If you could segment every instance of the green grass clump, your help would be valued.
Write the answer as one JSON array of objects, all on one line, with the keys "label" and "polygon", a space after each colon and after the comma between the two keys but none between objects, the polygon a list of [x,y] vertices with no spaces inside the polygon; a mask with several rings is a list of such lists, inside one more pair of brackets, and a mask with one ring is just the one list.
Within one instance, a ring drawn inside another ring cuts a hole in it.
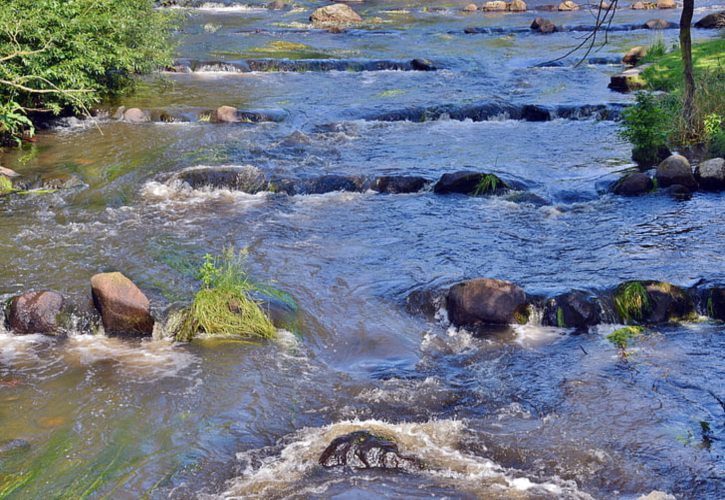
[{"label": "green grass clump", "polygon": [[565,328],[566,326],[565,318],[563,309],[561,307],[557,307],[557,312],[556,310],[557,318],[557,326],[560,328]]},{"label": "green grass clump", "polygon": [[[656,54],[665,51],[663,46],[661,51],[656,49],[652,52],[648,51],[647,59],[655,64],[644,70],[643,76],[652,90],[672,91],[682,87],[683,73],[682,57],[679,48],[668,54]],[[715,72],[722,73],[725,62],[725,38],[694,44],[692,48],[693,68],[696,78],[707,72]]]},{"label": "green grass clump", "polygon": [[614,304],[617,312],[624,322],[640,321],[644,318],[650,307],[650,300],[649,295],[645,287],[638,280],[621,285],[616,291],[614,297]]},{"label": "green grass clump", "polygon": [[624,352],[626,352],[630,340],[639,335],[645,330],[639,326],[627,326],[616,330],[606,337],[610,342]]},{"label": "green grass clump", "polygon": [[506,187],[506,185],[499,177],[494,174],[484,174],[479,181],[474,190],[472,194],[474,196],[481,196],[494,193],[497,189]]},{"label": "green grass clump", "polygon": [[12,193],[14,190],[12,182],[10,179],[2,175],[0,175],[0,195]]},{"label": "green grass clump", "polygon": [[199,276],[202,282],[202,288],[197,292],[191,305],[187,310],[176,339],[180,341],[190,341],[199,334],[238,336],[248,340],[263,340],[275,337],[276,329],[261,307],[259,302],[253,299],[251,294],[261,289],[250,281],[245,270],[244,261],[244,254],[227,249],[219,259],[207,254],[204,263],[200,269]]}]

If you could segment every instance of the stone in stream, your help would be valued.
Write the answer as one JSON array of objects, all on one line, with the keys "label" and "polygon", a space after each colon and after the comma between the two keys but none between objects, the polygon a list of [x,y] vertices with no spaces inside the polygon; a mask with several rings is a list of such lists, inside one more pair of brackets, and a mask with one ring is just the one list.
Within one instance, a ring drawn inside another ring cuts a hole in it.
[{"label": "stone in stream", "polygon": [[446,292],[439,290],[422,289],[420,290],[415,290],[408,295],[405,300],[405,306],[407,311],[412,314],[421,314],[430,320],[434,319],[437,313],[445,303],[446,297]]},{"label": "stone in stream", "polygon": [[721,321],[725,321],[725,287],[714,287],[706,291],[706,298],[705,307],[707,316]]},{"label": "stone in stream", "polygon": [[19,177],[21,175],[19,174],[13,170],[5,167],[0,166],[0,175],[2,175],[6,177],[11,178]]},{"label": "stone in stream", "polygon": [[41,333],[46,334],[57,334],[61,327],[61,316],[63,312],[64,302],[63,296],[53,291],[45,290],[24,293],[11,299],[9,303],[8,322],[10,328],[14,333],[23,334]]},{"label": "stone in stream", "polygon": [[725,28],[725,10],[715,13],[709,14],[705,16],[694,24],[695,27],[703,29],[716,29]]},{"label": "stone in stream", "polygon": [[275,0],[265,6],[270,10],[284,10],[288,8],[288,4],[283,0]]},{"label": "stone in stream", "polygon": [[700,186],[705,190],[718,191],[725,189],[725,159],[721,158],[715,158],[700,163],[700,164],[695,167],[695,176]]},{"label": "stone in stream", "polygon": [[487,11],[507,11],[507,6],[506,1],[496,0],[494,1],[488,1],[483,4],[482,10]]},{"label": "stone in stream", "polygon": [[512,12],[523,12],[527,11],[528,6],[524,0],[512,0],[508,5],[508,9]]},{"label": "stone in stream", "polygon": [[390,438],[378,435],[366,430],[353,432],[336,438],[331,442],[319,457],[319,464],[326,468],[337,467],[349,467],[365,469],[375,468],[386,469],[419,470],[423,464],[415,457],[405,455],[400,452],[397,444]]},{"label": "stone in stream", "polygon": [[353,24],[362,22],[362,18],[351,8],[347,5],[339,3],[338,3],[316,9],[309,18],[312,23],[325,25],[334,24]]},{"label": "stone in stream", "polygon": [[206,187],[239,191],[254,194],[268,190],[268,183],[262,171],[251,165],[242,166],[202,166],[185,168],[172,176],[173,179],[177,179],[187,183],[192,189],[200,189]]},{"label": "stone in stream", "polygon": [[681,201],[685,201],[691,199],[692,195],[691,189],[685,186],[678,184],[674,184],[664,189],[664,192],[670,196],[674,199]]},{"label": "stone in stream", "polygon": [[420,58],[416,58],[410,62],[411,68],[416,71],[435,71],[436,67],[433,62],[427,59]]},{"label": "stone in stream", "polygon": [[371,189],[378,192],[383,193],[397,194],[404,193],[415,193],[421,191],[430,181],[422,177],[412,176],[383,176],[375,178],[371,185]]},{"label": "stone in stream", "polygon": [[488,278],[479,278],[458,283],[449,289],[446,303],[449,320],[456,326],[475,326],[483,324],[502,324],[525,323],[527,318],[526,297],[524,290],[511,282]]},{"label": "stone in stream", "polygon": [[91,278],[91,285],[93,301],[101,316],[104,329],[107,334],[122,334],[151,335],[153,331],[154,321],[150,311],[150,302],[140,289],[130,280],[120,272],[98,273]]},{"label": "stone in stream", "polygon": [[355,176],[331,175],[324,176],[302,182],[302,190],[301,194],[322,194],[339,191],[354,192],[362,192],[366,190],[368,186],[367,180],[363,177]]},{"label": "stone in stream", "polygon": [[620,73],[611,76],[608,88],[615,91],[622,92],[628,92],[641,89],[646,85],[646,83],[641,75],[644,68],[642,67],[628,69]]},{"label": "stone in stream", "polygon": [[617,181],[613,188],[613,192],[618,195],[625,196],[639,196],[651,192],[654,186],[652,179],[646,174],[639,172],[626,175],[618,181]]},{"label": "stone in stream", "polygon": [[[435,194],[463,194],[470,195],[499,194],[505,190],[509,189],[509,185],[493,174],[471,171],[457,171],[459,172],[443,174],[434,187]],[[492,176],[495,186],[488,190],[477,193],[480,185],[486,176]]]},{"label": "stone in stream", "polygon": [[656,5],[657,9],[674,9],[678,6],[675,0],[657,0]]},{"label": "stone in stream", "polygon": [[676,27],[676,24],[662,19],[657,18],[655,19],[650,19],[644,23],[643,28],[653,30],[662,30]]},{"label": "stone in stream", "polygon": [[557,326],[563,328],[571,328],[582,329],[600,323],[599,307],[592,295],[583,291],[576,290],[554,297],[546,302],[543,319],[544,325]]},{"label": "stone in stream", "polygon": [[697,182],[694,176],[689,162],[684,156],[677,154],[673,154],[660,163],[656,169],[656,177],[659,187],[667,187],[678,184],[686,187],[690,189],[697,189]]},{"label": "stone in stream", "polygon": [[650,2],[645,2],[639,1],[632,4],[631,7],[634,10],[647,10],[656,9],[656,3]]},{"label": "stone in stream", "polygon": [[138,108],[130,108],[123,111],[122,120],[129,123],[143,123],[151,121],[148,113]]},{"label": "stone in stream", "polygon": [[6,440],[0,440],[0,458],[8,457],[9,456],[28,451],[31,446],[27,440],[23,439],[8,439]]},{"label": "stone in stream", "polygon": [[559,29],[554,23],[547,19],[540,17],[536,17],[530,26],[531,29],[540,33],[545,34],[551,33],[559,31]]},{"label": "stone in stream", "polygon": [[239,121],[238,112],[237,108],[230,106],[225,105],[217,108],[214,112],[212,117],[212,121],[219,123],[235,123]]},{"label": "stone in stream", "polygon": [[636,46],[629,50],[623,57],[622,62],[628,65],[635,65],[641,61],[645,57],[647,53],[647,48],[642,46]]},{"label": "stone in stream", "polygon": [[476,12],[478,9],[477,5],[472,3],[467,5],[461,10],[464,12],[470,13],[472,12]]},{"label": "stone in stream", "polygon": [[569,0],[567,0],[560,3],[557,8],[560,11],[572,11],[579,10],[579,5],[573,1]]},{"label": "stone in stream", "polygon": [[657,324],[691,319],[695,314],[695,307],[693,299],[681,288],[667,282],[653,281],[630,281],[620,284],[612,293],[613,308],[617,316],[618,320],[624,323]]}]

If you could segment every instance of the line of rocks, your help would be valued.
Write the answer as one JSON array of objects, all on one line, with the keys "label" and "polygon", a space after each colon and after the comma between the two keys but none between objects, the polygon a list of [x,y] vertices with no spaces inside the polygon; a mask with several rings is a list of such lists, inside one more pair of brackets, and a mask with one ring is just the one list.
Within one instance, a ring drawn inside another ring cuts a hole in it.
[{"label": "line of rocks", "polygon": [[[432,319],[444,308],[451,324],[457,327],[464,327],[483,334],[490,326],[528,323],[534,311],[540,311],[542,325],[585,330],[598,324],[615,323],[654,325],[694,319],[700,314],[725,322],[725,286],[697,287],[686,289],[664,282],[650,280],[642,281],[627,281],[609,290],[575,290],[549,297],[526,293],[524,289],[509,281],[490,278],[478,278],[457,283],[446,290],[422,290],[411,293],[406,299],[406,306],[411,313],[422,314]],[[626,294],[633,289],[639,291],[640,307],[630,307]]]},{"label": "line of rocks", "polygon": [[284,121],[288,115],[287,111],[280,109],[246,110],[240,110],[234,107],[225,105],[215,109],[184,112],[172,111],[161,109],[147,109],[119,107],[111,116],[112,119],[128,123],[168,123],[191,122],[226,123],[253,123],[274,122],[278,123]]},{"label": "line of rocks", "polygon": [[306,59],[298,60],[265,58],[267,59],[248,59],[228,61],[209,61],[189,59],[178,59],[173,66],[168,67],[166,71],[178,73],[213,72],[236,73],[265,72],[327,72],[331,71],[352,72],[385,71],[434,71],[438,69],[437,65],[426,59],[420,58],[406,61],[384,60],[349,59]]}]

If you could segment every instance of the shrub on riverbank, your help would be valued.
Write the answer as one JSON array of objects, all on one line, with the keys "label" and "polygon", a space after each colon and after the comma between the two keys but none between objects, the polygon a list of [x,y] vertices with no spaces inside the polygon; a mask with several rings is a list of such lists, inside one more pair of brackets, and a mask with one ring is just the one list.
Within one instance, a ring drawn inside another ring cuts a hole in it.
[{"label": "shrub on riverbank", "polygon": [[105,97],[123,92],[132,86],[131,75],[150,71],[171,61],[171,49],[169,38],[173,18],[154,9],[152,0],[77,0],[65,2],[54,0],[5,0],[0,11],[0,142],[16,138],[24,131],[32,131],[32,125],[27,121],[26,113],[31,113],[35,120],[49,115],[57,115],[64,111],[82,113]]}]

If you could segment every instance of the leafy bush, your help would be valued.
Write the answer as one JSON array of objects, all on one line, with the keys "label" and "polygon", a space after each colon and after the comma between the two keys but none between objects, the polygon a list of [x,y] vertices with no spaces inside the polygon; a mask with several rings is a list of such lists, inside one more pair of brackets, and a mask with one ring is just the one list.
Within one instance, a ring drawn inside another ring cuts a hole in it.
[{"label": "leafy bush", "polygon": [[646,92],[639,92],[636,96],[636,103],[623,111],[623,126],[620,130],[619,135],[633,144],[634,148],[634,159],[640,163],[650,165],[658,162],[661,158],[660,151],[667,148],[667,140],[670,124],[670,118],[656,96]]},{"label": "leafy bush", "polygon": [[132,85],[131,74],[147,72],[170,61],[171,51],[169,36],[173,18],[154,9],[152,0],[3,0],[0,16],[0,115],[0,133],[17,137],[19,128],[31,127],[20,110],[58,114],[66,109],[80,114],[105,97],[124,91]]}]

